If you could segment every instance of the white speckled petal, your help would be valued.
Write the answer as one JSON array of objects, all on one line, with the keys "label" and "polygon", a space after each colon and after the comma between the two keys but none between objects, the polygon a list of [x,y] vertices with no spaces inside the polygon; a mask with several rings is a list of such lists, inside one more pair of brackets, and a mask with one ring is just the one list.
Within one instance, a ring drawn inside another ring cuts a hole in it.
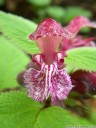
[{"label": "white speckled petal", "polygon": [[31,97],[35,100],[39,101],[43,101],[45,99],[47,100],[49,96],[51,96],[52,102],[52,104],[55,104],[57,97],[59,100],[63,100],[66,99],[69,93],[73,86],[72,86],[70,78],[68,74],[67,74],[65,69],[59,70],[58,70],[56,65],[54,64],[49,66],[47,65],[43,65],[41,71],[38,71],[32,68],[26,71],[25,75],[24,75],[26,87],[29,95]]},{"label": "white speckled petal", "polygon": [[35,100],[39,101],[43,101],[44,99],[44,94],[43,96],[44,92],[45,84],[44,78],[45,80],[44,76],[45,77],[42,73],[41,75],[41,71],[37,71],[36,69],[31,68],[27,70],[24,76],[25,80],[26,87],[28,92],[28,95],[34,99]]},{"label": "white speckled petal", "polygon": [[67,70],[63,68],[62,70],[57,70],[53,77],[52,78],[52,103],[54,104],[56,97],[60,100],[62,100],[66,99],[70,91],[73,87],[72,83],[71,82],[70,78],[66,71]]}]

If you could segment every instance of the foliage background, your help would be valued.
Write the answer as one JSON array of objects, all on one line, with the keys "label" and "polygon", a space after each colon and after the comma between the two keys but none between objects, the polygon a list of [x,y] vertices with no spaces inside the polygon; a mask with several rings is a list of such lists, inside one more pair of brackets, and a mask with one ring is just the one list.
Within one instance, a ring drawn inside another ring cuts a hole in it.
[{"label": "foliage background", "polygon": [[[79,98],[73,98],[77,94],[73,94],[73,93],[69,95],[69,99],[65,102],[65,108],[70,111],[72,115],[70,116],[66,110],[61,109],[57,107],[51,107],[46,110],[42,111],[41,110],[42,106],[40,104],[36,103],[29,98],[28,98],[24,92],[22,92],[22,94],[14,92],[8,93],[9,91],[24,90],[24,88],[17,83],[17,76],[19,72],[23,71],[30,60],[29,56],[26,55],[11,42],[7,36],[3,37],[2,36],[2,32],[0,32],[0,128],[7,128],[11,127],[16,128],[20,127],[21,128],[27,127],[29,128],[33,127],[38,128],[40,125],[40,128],[46,128],[46,126],[50,127],[51,128],[62,128],[68,124],[69,121],[72,125],[87,125],[91,124],[92,125],[96,125],[96,115],[94,112],[96,109],[96,100],[93,99],[95,98],[89,99],[83,98],[80,96],[80,100],[77,99]],[[28,26],[30,29],[25,28],[22,23],[22,32],[26,33],[30,31],[30,33],[35,29],[37,24],[46,17],[50,17],[55,19],[60,22],[63,26],[67,25],[74,17],[78,15],[82,15],[87,17],[94,21],[96,21],[96,1],[94,0],[0,0],[0,10],[21,16],[31,21],[36,23],[35,25],[33,22],[34,26],[35,27],[31,29],[30,22],[28,22]],[[85,36],[86,37],[92,36],[96,36],[96,30],[94,29],[85,28],[80,31],[80,34]],[[16,24],[15,20],[14,23],[14,27],[13,29],[19,28],[20,24]],[[7,23],[11,26],[10,22],[11,21],[6,19]],[[31,49],[35,52],[36,52],[37,49]],[[0,22],[2,22],[2,17],[0,17]],[[56,120],[59,120],[59,123],[56,123]],[[40,113],[38,117],[37,119],[38,112],[39,113]],[[74,118],[71,117],[75,114]],[[1,92],[7,92],[6,94]],[[26,38],[25,42],[27,40],[27,36]],[[18,34],[15,36],[18,36],[19,32]],[[17,106],[16,108],[13,106]],[[34,122],[34,120],[38,120]],[[14,31],[10,32],[13,33]],[[21,40],[24,41],[24,39]],[[11,121],[12,119],[13,123]],[[14,40],[14,35],[13,38]],[[17,41],[20,39],[16,40]],[[65,117],[66,114],[66,119]]]}]

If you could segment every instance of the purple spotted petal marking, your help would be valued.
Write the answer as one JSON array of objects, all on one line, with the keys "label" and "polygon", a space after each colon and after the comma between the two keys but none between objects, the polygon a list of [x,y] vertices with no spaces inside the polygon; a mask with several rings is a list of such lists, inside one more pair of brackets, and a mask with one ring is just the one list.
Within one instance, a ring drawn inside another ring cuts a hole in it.
[{"label": "purple spotted petal marking", "polygon": [[67,74],[65,69],[59,70],[57,68],[56,64],[51,64],[50,66],[43,64],[42,67],[41,71],[38,71],[32,68],[28,69],[24,76],[25,80],[26,87],[29,95],[31,97],[35,100],[39,101],[43,101],[44,99],[48,99],[49,96],[53,97],[52,98],[52,103],[53,105],[56,101],[56,98],[60,99],[58,100],[62,100],[66,99],[69,93],[73,86],[72,85],[69,75]]}]

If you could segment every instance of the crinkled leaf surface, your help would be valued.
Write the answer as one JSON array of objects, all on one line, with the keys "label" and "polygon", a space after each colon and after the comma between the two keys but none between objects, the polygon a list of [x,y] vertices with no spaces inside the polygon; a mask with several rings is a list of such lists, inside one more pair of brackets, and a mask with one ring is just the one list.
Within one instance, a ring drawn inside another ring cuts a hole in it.
[{"label": "crinkled leaf surface", "polygon": [[7,40],[2,36],[0,36],[0,89],[9,88],[15,87],[19,85],[18,84],[16,80],[16,78],[19,72],[20,72],[25,69],[25,67],[28,63],[29,62],[29,58],[22,52],[16,47],[12,44],[11,44],[9,40]]},{"label": "crinkled leaf surface", "polygon": [[90,71],[96,71],[96,48],[93,48],[85,47],[83,48],[77,48],[67,51],[67,57],[65,57],[65,63],[69,72],[69,69],[71,71],[75,71],[80,69],[88,71],[92,72]]},{"label": "crinkled leaf surface", "polygon": [[51,107],[44,109],[42,109],[42,107],[39,102],[34,101],[25,94],[27,93],[21,92],[12,92],[8,93],[4,93],[0,95],[0,128],[64,128],[69,125],[80,125],[80,124],[84,125],[88,125],[92,124],[84,119],[80,119],[79,117],[76,117],[71,114],[65,110],[61,108],[57,107]]},{"label": "crinkled leaf surface", "polygon": [[36,43],[34,41],[30,41],[28,38],[28,35],[32,33],[36,28],[36,24],[21,17],[13,15],[8,13],[3,13],[5,12],[0,11],[0,31],[4,33],[8,38],[9,36],[9,39],[21,49],[28,53],[37,53],[39,51],[37,45],[36,47]]}]

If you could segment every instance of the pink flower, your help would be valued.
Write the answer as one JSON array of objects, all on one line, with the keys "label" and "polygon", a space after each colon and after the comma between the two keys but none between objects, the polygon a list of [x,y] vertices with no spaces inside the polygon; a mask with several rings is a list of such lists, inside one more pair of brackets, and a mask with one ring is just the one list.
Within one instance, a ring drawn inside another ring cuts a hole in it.
[{"label": "pink flower", "polygon": [[[91,47],[96,47],[96,45],[94,41],[93,43],[94,38],[95,40],[96,38],[92,37],[85,39],[83,39],[83,37],[79,35],[80,36],[76,36],[79,31],[82,27],[87,27],[85,26],[96,28],[96,23],[90,22],[87,18],[80,16],[78,16],[74,18],[69,24],[66,28],[71,34],[72,32],[74,36],[75,37],[70,39],[64,38],[63,39],[61,47],[62,50],[66,51],[73,48],[82,47],[88,46]],[[92,73],[87,72],[85,71],[80,70],[76,71],[70,74],[71,80],[72,80],[72,84],[76,86],[73,89],[73,91],[75,91],[81,94],[86,94],[88,93],[92,94],[96,94],[96,72]]]},{"label": "pink flower", "polygon": [[62,44],[61,45],[61,49],[65,51],[66,50],[78,47],[86,46],[90,46],[94,47],[95,45],[94,41],[93,43],[94,38],[95,40],[96,38],[92,37],[91,38],[83,39],[82,36],[78,36],[76,37],[77,34],[81,28],[86,27],[91,27],[96,28],[96,23],[92,22],[91,22],[86,18],[82,16],[78,16],[74,18],[69,24],[66,28],[70,33],[73,33],[73,38],[69,39],[63,38]]},{"label": "pink flower", "polygon": [[94,41],[92,41],[96,39],[95,37],[90,37],[86,39],[83,39],[82,36],[78,35],[78,36],[74,38],[69,40],[64,38],[63,37],[61,48],[62,51],[65,51],[73,48],[82,47],[88,46],[89,47],[95,47],[96,46]]},{"label": "pink flower", "polygon": [[73,86],[72,85],[70,78],[65,68],[63,68],[64,56],[66,56],[65,52],[58,52],[58,48],[62,40],[62,38],[71,38],[72,36],[71,32],[69,33],[66,29],[64,30],[61,25],[56,22],[55,20],[49,18],[42,21],[42,22],[37,28],[35,32],[29,36],[29,39],[34,40],[35,40],[37,44],[41,51],[41,54],[39,54],[33,55],[33,59],[32,62],[39,68],[29,68],[25,73],[24,77],[26,86],[28,93],[28,95],[34,99],[34,100],[41,101],[46,100],[50,97],[51,97],[52,105],[55,105],[58,100],[61,101],[67,98],[68,95]]},{"label": "pink flower", "polygon": [[93,95],[96,94],[96,72],[90,73],[85,71],[79,70],[75,72],[71,74],[70,74],[72,81],[73,84],[76,85],[73,89],[73,91],[75,91],[79,93],[84,95],[88,94],[88,93]]}]

